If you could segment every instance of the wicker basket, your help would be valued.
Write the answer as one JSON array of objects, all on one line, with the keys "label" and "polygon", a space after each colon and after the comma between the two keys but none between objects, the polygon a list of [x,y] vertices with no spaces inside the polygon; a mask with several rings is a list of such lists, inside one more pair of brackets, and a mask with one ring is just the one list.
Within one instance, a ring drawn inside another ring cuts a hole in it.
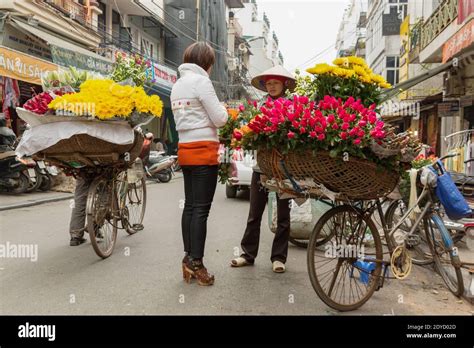
[{"label": "wicker basket", "polygon": [[135,140],[133,144],[123,145],[114,144],[91,136],[87,134],[77,134],[68,139],[64,139],[52,146],[34,155],[33,158],[38,159],[49,160],[56,163],[61,163],[65,166],[78,167],[86,165],[90,167],[114,164],[118,162],[125,161],[125,154],[128,153],[127,162],[133,162],[140,154],[144,139],[141,134],[135,132]]},{"label": "wicker basket", "polygon": [[310,152],[300,153],[290,153],[284,156],[280,155],[277,150],[269,150],[266,149],[258,151],[257,162],[262,172],[269,177],[281,180],[288,179],[281,164],[281,160],[283,160],[288,173],[294,180],[302,180],[308,178],[312,178],[317,184],[322,184],[331,191],[339,193],[349,200],[370,200],[385,196],[394,190],[399,180],[398,173],[378,168],[376,164],[366,160],[351,158],[347,161],[330,157],[328,152],[322,151],[315,153]]}]

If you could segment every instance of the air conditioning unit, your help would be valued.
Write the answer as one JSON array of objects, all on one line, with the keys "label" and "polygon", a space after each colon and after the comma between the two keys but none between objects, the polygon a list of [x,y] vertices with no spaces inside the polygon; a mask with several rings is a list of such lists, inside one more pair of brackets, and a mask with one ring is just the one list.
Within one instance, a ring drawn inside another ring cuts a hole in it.
[{"label": "air conditioning unit", "polygon": [[457,97],[465,94],[465,88],[462,77],[459,72],[455,70],[452,70],[444,74],[444,84],[443,97],[446,98],[453,97]]}]

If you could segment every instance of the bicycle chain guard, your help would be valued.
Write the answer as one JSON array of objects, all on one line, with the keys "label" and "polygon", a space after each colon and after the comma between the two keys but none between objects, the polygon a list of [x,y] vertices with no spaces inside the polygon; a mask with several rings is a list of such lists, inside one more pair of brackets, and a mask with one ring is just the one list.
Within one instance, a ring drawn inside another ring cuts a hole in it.
[{"label": "bicycle chain guard", "polygon": [[390,267],[392,272],[397,279],[406,279],[411,272],[412,266],[412,260],[405,247],[403,246],[397,246],[394,250],[391,257]]}]

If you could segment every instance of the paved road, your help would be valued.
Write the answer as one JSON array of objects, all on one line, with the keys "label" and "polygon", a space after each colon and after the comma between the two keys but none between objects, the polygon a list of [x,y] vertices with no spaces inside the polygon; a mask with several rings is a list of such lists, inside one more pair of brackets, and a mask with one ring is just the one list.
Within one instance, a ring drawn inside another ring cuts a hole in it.
[{"label": "paved road", "polygon": [[[148,204],[144,230],[132,237],[120,230],[114,255],[105,260],[98,259],[89,242],[77,247],[69,247],[68,225],[70,210],[69,201],[55,202],[37,206],[0,212],[0,244],[13,243],[38,244],[38,259],[35,263],[27,259],[11,258],[0,258],[0,314],[245,314],[334,315],[339,314],[323,304],[312,289],[306,270],[306,250],[291,246],[286,274],[273,274],[269,258],[272,236],[265,221],[262,231],[260,254],[255,266],[238,269],[229,268],[229,262],[239,244],[248,211],[248,198],[226,199],[223,186],[219,186],[210,216],[205,260],[208,267],[216,276],[215,286],[207,287],[184,283],[180,271],[182,248],[180,230],[181,201],[183,197],[182,178],[176,178],[167,184],[148,185]],[[361,308],[350,314],[473,314],[473,309],[470,304],[460,301],[445,290],[441,278],[425,269],[417,268],[407,281],[390,281]]]}]

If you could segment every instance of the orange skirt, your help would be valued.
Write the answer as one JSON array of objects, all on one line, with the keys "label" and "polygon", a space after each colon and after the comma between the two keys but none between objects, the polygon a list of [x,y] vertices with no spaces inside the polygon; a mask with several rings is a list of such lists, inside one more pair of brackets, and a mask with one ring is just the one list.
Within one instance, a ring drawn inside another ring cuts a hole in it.
[{"label": "orange skirt", "polygon": [[218,157],[218,153],[220,144],[218,142],[208,141],[197,141],[199,142],[183,143],[178,143],[178,162],[181,166],[192,165],[219,165]]}]

